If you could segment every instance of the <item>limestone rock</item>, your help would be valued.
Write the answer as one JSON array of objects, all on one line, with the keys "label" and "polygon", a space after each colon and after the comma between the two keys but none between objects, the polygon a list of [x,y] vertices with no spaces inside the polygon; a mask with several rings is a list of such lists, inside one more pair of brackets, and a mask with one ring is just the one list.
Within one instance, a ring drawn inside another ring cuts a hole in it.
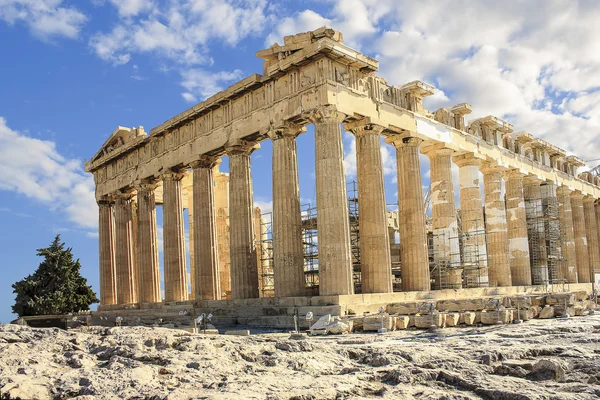
[{"label": "limestone rock", "polygon": [[562,305],[559,304],[554,306],[554,316],[556,317],[560,317],[566,314],[570,317],[575,316],[575,311],[574,307],[570,306],[566,307],[566,308]]},{"label": "limestone rock", "polygon": [[403,317],[402,315],[396,317],[396,329],[400,330],[403,329],[407,329],[409,326],[411,318],[410,317],[405,315]]},{"label": "limestone rock", "polygon": [[316,330],[321,330],[326,329],[327,325],[329,325],[331,321],[331,314],[327,314],[318,319],[310,328],[311,331]]},{"label": "limestone rock", "polygon": [[531,297],[529,296],[512,296],[511,299],[512,307],[517,308],[517,307],[522,309],[525,308],[529,308],[532,304]]},{"label": "limestone rock", "polygon": [[22,380],[19,382],[6,383],[0,390],[0,398],[13,399],[31,399],[42,400],[51,399],[49,388],[45,386],[30,380]]},{"label": "limestone rock", "polygon": [[223,334],[227,335],[234,336],[248,336],[250,335],[250,331],[248,330],[229,330],[231,331],[227,331]]},{"label": "limestone rock", "polygon": [[536,309],[531,307],[526,307],[528,308],[521,308],[518,310],[513,310],[513,320],[519,319],[523,321],[528,321],[535,318],[537,311]]},{"label": "limestone rock", "polygon": [[349,324],[339,321],[335,321],[326,326],[326,332],[329,334],[343,334],[350,333],[351,331],[351,327]]},{"label": "limestone rock", "polygon": [[512,310],[500,310],[498,311],[481,311],[481,323],[488,325],[493,325],[498,323],[507,324],[512,321]]},{"label": "limestone rock", "polygon": [[546,296],[545,301],[545,305],[560,305],[564,307],[565,302],[567,306],[573,306],[575,302],[575,296],[571,293],[553,293]]},{"label": "limestone rock", "polygon": [[464,324],[470,326],[476,325],[475,324],[476,312],[464,312],[460,314],[459,324]]},{"label": "limestone rock", "polygon": [[405,302],[401,303],[391,303],[386,306],[386,312],[390,314],[417,314],[422,304],[421,302]]},{"label": "limestone rock", "polygon": [[575,296],[576,301],[581,301],[586,300],[588,296],[586,291],[576,291],[571,293]]},{"label": "limestone rock", "polygon": [[391,316],[387,314],[372,314],[364,317],[363,322],[363,331],[378,331],[382,326],[382,319],[383,321],[383,327],[389,331],[394,330],[395,326],[395,317]]},{"label": "limestone rock", "polygon": [[459,325],[460,315],[459,313],[447,313],[446,316],[446,326],[450,327],[454,327]]},{"label": "limestone rock", "polygon": [[557,360],[551,360],[543,359],[534,364],[532,370],[530,374],[528,374],[528,378],[534,380],[549,380],[551,379],[558,382],[564,382],[565,378],[565,373],[568,369],[565,363]]},{"label": "limestone rock", "polygon": [[473,299],[444,300],[438,301],[436,307],[439,311],[459,312],[470,311],[474,311],[483,310],[487,304],[487,300],[484,298],[477,298]]},{"label": "limestone rock", "polygon": [[422,315],[415,315],[415,324],[417,328],[428,329],[434,326],[439,328],[444,327],[444,314],[436,312],[437,313]]},{"label": "limestone rock", "polygon": [[540,312],[538,316],[538,318],[543,319],[553,318],[554,316],[554,308],[550,306],[545,306]]}]

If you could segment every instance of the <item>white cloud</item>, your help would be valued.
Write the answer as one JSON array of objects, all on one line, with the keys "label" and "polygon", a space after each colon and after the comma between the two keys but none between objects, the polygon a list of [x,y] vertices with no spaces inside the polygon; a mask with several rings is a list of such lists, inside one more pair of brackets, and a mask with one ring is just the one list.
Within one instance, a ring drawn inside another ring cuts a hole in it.
[{"label": "white cloud", "polygon": [[84,172],[82,162],[78,160],[66,158],[59,153],[54,142],[29,137],[13,130],[8,127],[4,118],[0,117],[0,190],[12,191],[46,204],[53,210],[57,210],[64,213],[68,219],[81,228],[90,229],[97,229],[98,213],[94,195],[94,184],[92,176]]},{"label": "white cloud", "polygon": [[141,11],[151,9],[153,5],[153,1],[143,0],[109,0],[117,9],[120,16],[127,17],[131,17],[136,15],[140,13]]},{"label": "white cloud", "polygon": [[22,23],[26,24],[32,33],[38,37],[45,40],[54,37],[65,37],[73,39],[78,37],[83,25],[87,20],[86,16],[75,8],[71,6],[62,6],[63,0],[0,0],[0,19],[11,25],[18,23]]},{"label": "white cloud", "polygon": [[213,72],[201,69],[190,69],[181,72],[182,80],[181,85],[188,91],[182,94],[185,100],[191,102],[196,101],[197,98],[204,99],[224,89],[222,84],[234,82],[242,78],[242,72],[236,69],[236,70],[229,72],[223,71],[217,72]]},{"label": "white cloud", "polygon": [[329,25],[333,22],[331,20],[323,17],[317,13],[311,10],[305,10],[290,17],[283,18],[279,23],[273,32],[268,35],[264,43],[265,47],[269,47],[275,43],[283,44],[283,37],[313,30],[325,25]]}]

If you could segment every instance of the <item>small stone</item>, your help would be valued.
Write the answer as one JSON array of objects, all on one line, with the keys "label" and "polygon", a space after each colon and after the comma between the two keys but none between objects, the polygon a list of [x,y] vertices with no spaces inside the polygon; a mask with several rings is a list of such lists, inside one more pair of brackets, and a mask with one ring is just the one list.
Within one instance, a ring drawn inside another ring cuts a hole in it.
[{"label": "small stone", "polygon": [[545,306],[540,312],[538,316],[541,319],[546,319],[553,318],[554,316],[554,308],[550,306]]},{"label": "small stone", "polygon": [[463,323],[469,326],[471,326],[475,324],[476,313],[474,312],[464,312],[460,314],[460,316],[459,323]]},{"label": "small stone", "polygon": [[396,329],[406,329],[409,327],[410,321],[410,317],[408,316],[397,316],[396,319]]},{"label": "small stone", "polygon": [[446,326],[450,327],[454,327],[458,325],[459,323],[460,318],[460,314],[458,313],[447,313],[446,316]]},{"label": "small stone", "polygon": [[321,330],[326,329],[327,325],[331,322],[331,314],[327,314],[318,319],[310,328],[311,332],[313,330]]},{"label": "small stone", "polygon": [[335,321],[327,326],[325,331],[329,334],[342,334],[349,333],[350,331],[350,325],[342,322],[340,321]]},{"label": "small stone", "polygon": [[566,367],[558,361],[543,359],[534,364],[531,373],[527,376],[533,380],[553,380],[559,382],[563,382],[565,378]]},{"label": "small stone", "polygon": [[160,368],[158,372],[160,375],[164,375],[173,374],[173,372],[168,369],[167,369],[163,367],[161,368]]}]

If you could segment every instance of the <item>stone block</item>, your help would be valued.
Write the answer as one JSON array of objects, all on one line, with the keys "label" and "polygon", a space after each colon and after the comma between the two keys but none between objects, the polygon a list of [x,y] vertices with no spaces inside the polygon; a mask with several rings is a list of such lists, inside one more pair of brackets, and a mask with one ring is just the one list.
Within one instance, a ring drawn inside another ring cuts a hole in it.
[{"label": "stone block", "polygon": [[396,317],[396,329],[400,330],[401,329],[406,329],[409,327],[410,321],[411,320],[410,316],[405,315],[401,315]]},{"label": "stone block", "polygon": [[239,336],[248,336],[250,335],[250,331],[248,330],[231,330],[225,332],[224,335]]},{"label": "stone block", "polygon": [[545,304],[545,296],[531,295],[533,296],[529,296],[531,300],[531,305],[534,306],[543,307]]},{"label": "stone block", "polygon": [[496,298],[491,298],[487,299],[484,310],[490,311],[494,311],[502,307],[503,307],[503,298],[498,297]]},{"label": "stone block", "polygon": [[460,317],[460,313],[447,313],[445,323],[447,327],[454,327],[458,325],[459,323]]},{"label": "stone block", "polygon": [[546,319],[553,318],[554,316],[554,307],[550,306],[545,306],[540,312],[538,316],[538,318],[542,319]]},{"label": "stone block", "polygon": [[339,320],[336,320],[329,324],[326,328],[326,332],[329,334],[343,334],[350,333],[352,329],[351,325],[346,323]]},{"label": "stone block", "polygon": [[417,314],[422,303],[420,302],[404,302],[402,303],[391,303],[386,306],[386,312],[390,314],[403,314],[408,315],[413,314]]},{"label": "stone block", "polygon": [[597,308],[597,304],[594,301],[590,300],[585,300],[584,302],[586,310],[594,310]]},{"label": "stone block", "polygon": [[556,317],[560,317],[566,314],[570,317],[575,316],[575,313],[574,306],[569,306],[565,307],[564,305],[555,305],[554,308],[554,316]]},{"label": "stone block", "polygon": [[575,305],[573,308],[575,317],[576,316],[583,316],[585,311],[585,308],[581,305]]},{"label": "stone block", "polygon": [[330,324],[331,320],[331,316],[330,314],[326,314],[318,319],[310,328],[311,332],[313,330],[320,330],[324,329]]},{"label": "stone block", "polygon": [[575,296],[571,293],[552,293],[547,295],[545,301],[545,305],[559,305],[564,307],[565,303],[568,306],[573,306],[575,302]]},{"label": "stone block", "polygon": [[521,308],[518,310],[513,310],[513,320],[515,320],[519,319],[523,321],[527,321],[535,318],[537,309],[531,307],[527,307],[525,308]]},{"label": "stone block", "polygon": [[[395,326],[395,317],[391,316],[387,314],[375,314],[373,315],[369,315],[364,317],[363,322],[363,331],[367,332],[368,331],[378,331],[382,326],[389,331],[394,330]],[[383,319],[383,324],[381,323]]]},{"label": "stone block", "polygon": [[511,299],[512,307],[517,308],[517,307],[522,308],[529,308],[532,304],[531,297],[529,296],[512,296]]},{"label": "stone block", "polygon": [[571,293],[575,296],[576,301],[582,301],[587,299],[588,295],[586,291],[576,291]]},{"label": "stone block", "polygon": [[460,313],[459,324],[464,324],[466,325],[471,326],[475,325],[476,313],[474,312],[468,311],[466,312]]},{"label": "stone block", "polygon": [[415,324],[417,328],[425,329],[429,329],[433,326],[440,328],[444,327],[444,314],[437,312],[432,313],[434,314],[419,315],[415,315]]},{"label": "stone block", "polygon": [[505,324],[512,322],[512,310],[503,310],[494,311],[488,310],[481,312],[481,323],[488,325],[492,325],[500,323]]},{"label": "stone block", "polygon": [[487,302],[487,299],[481,298],[476,298],[472,299],[468,299],[446,300],[441,300],[436,303],[436,308],[440,311],[457,312],[470,311],[474,311],[483,310]]}]

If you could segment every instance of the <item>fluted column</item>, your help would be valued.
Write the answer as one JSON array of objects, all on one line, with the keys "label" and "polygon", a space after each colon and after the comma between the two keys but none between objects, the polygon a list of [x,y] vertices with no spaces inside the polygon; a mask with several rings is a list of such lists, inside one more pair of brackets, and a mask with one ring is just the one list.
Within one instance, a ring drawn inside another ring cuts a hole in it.
[{"label": "fluted column", "polygon": [[170,171],[163,175],[163,232],[164,254],[164,281],[165,301],[184,301],[188,299],[188,290],[184,230],[181,179],[183,178],[183,174]]},{"label": "fluted column", "polygon": [[560,268],[562,280],[569,283],[577,283],[577,268],[575,239],[573,225],[573,221],[571,201],[571,190],[566,186],[562,186],[557,189],[557,194],[559,201],[559,211],[561,226],[561,235],[562,241],[561,245],[562,249],[563,260]]},{"label": "fluted column", "polygon": [[117,195],[115,206],[115,241],[116,245],[115,254],[116,274],[117,296],[117,304],[130,304],[135,303],[136,297],[136,289],[135,284],[137,280],[135,274],[133,239],[132,195],[131,193]]},{"label": "fluted column", "polygon": [[427,243],[427,235],[425,221],[425,213],[423,199],[419,157],[419,147],[423,140],[415,137],[397,135],[388,139],[396,148],[398,183],[398,193],[400,228],[400,246],[402,286],[404,291],[430,291],[430,276]]},{"label": "fluted column", "polygon": [[196,271],[194,235],[194,228],[193,205],[193,182],[192,185],[185,188],[187,192],[187,199],[188,221],[188,239],[189,249],[186,250],[189,251],[189,285],[190,289],[189,294],[189,299],[195,299],[196,287]]},{"label": "fluted column", "polygon": [[359,227],[360,237],[361,293],[387,293],[392,292],[392,284],[391,261],[387,223],[385,193],[380,135],[384,127],[360,121],[353,124],[347,124],[345,128],[355,134],[356,140],[356,153],[358,192]]},{"label": "fluted column", "polygon": [[548,260],[547,251],[545,222],[544,218],[541,186],[542,180],[533,175],[529,175],[524,178],[524,196],[526,207],[526,216],[528,228],[532,276],[532,285],[544,285],[550,282],[547,260]]},{"label": "fluted column", "polygon": [[511,272],[509,258],[509,248],[508,233],[505,204],[502,194],[502,172],[506,169],[489,163],[483,163],[481,171],[484,176],[484,189],[487,244],[488,263],[489,273],[489,284],[494,287],[496,286],[503,287],[512,285]]},{"label": "fluted column", "polygon": [[155,193],[156,183],[141,183],[136,187],[137,191],[138,237],[138,268],[139,274],[138,281],[139,303],[146,303],[161,302],[160,285],[160,273],[159,269],[156,218]]},{"label": "fluted column", "polygon": [[571,203],[574,235],[576,255],[577,269],[578,283],[590,283],[591,279],[587,237],[583,201],[584,194],[579,191],[573,191],[571,194]]},{"label": "fluted column", "polygon": [[194,298],[198,300],[216,300],[221,298],[219,267],[217,249],[216,212],[214,201],[214,187],[213,168],[220,160],[214,157],[203,156],[198,160],[190,164],[193,169],[193,207],[192,216],[194,229],[193,236],[195,271]]},{"label": "fluted column", "polygon": [[449,269],[460,269],[460,259],[459,238],[454,196],[454,191],[452,179],[451,158],[454,150],[439,145],[435,145],[423,149],[423,153],[430,159],[430,179],[432,214],[433,242],[433,253],[434,265],[440,270],[434,273],[434,278],[436,285],[436,289],[453,288],[460,288],[463,283],[449,282]]},{"label": "fluted column", "polygon": [[332,106],[325,106],[320,108],[310,117],[315,126],[315,144],[317,217],[319,264],[319,295],[345,295],[354,293],[348,205],[345,173],[343,161],[344,155],[342,141],[341,123],[346,116],[339,112]]},{"label": "fluted column", "polygon": [[512,170],[505,173],[506,210],[509,245],[509,259],[512,282],[512,286],[528,286],[532,285],[531,276],[530,256],[527,231],[526,211],[523,190],[523,178],[525,175],[517,170]]},{"label": "fluted column", "polygon": [[487,257],[486,240],[481,193],[480,190],[479,171],[482,161],[472,153],[452,157],[459,168],[461,219],[461,225],[463,236],[463,263],[465,280],[464,285],[468,287],[487,287],[489,283],[489,275],[487,265]]},{"label": "fluted column", "polygon": [[213,170],[213,177],[215,181],[214,196],[216,211],[216,225],[217,235],[220,282],[221,294],[222,298],[230,298],[231,292],[230,265],[230,239],[229,216],[229,175],[224,173],[219,172],[217,165]]},{"label": "fluted column", "polygon": [[253,193],[250,163],[250,155],[258,146],[251,143],[241,142],[228,148],[230,177],[229,191],[230,195],[229,215],[230,221],[230,248],[231,270],[231,291],[233,299],[259,298],[259,294],[255,236],[253,224]]},{"label": "fluted column", "polygon": [[272,170],[273,196],[273,260],[275,297],[301,296],[305,295],[305,287],[302,227],[299,192],[296,136],[306,129],[300,126],[291,125],[273,130],[270,134],[273,144]]},{"label": "fluted column", "polygon": [[103,199],[98,202],[99,210],[99,246],[100,286],[100,299],[102,305],[112,305],[117,303],[115,259],[114,224],[113,206],[114,201],[111,199]]},{"label": "fluted column", "polygon": [[596,273],[600,273],[600,248],[599,244],[597,220],[595,210],[595,199],[589,195],[583,198],[583,205],[585,218],[586,232],[588,246],[589,260],[590,279],[593,283],[594,275]]}]

